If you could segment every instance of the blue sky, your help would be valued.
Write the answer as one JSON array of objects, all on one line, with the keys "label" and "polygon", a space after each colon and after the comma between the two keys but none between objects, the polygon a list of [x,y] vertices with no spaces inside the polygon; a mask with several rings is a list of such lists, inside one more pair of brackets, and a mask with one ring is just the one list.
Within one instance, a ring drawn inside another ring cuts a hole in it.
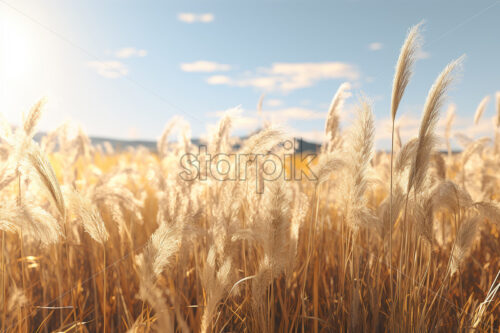
[{"label": "blue sky", "polygon": [[[0,61],[0,112],[11,122],[18,123],[22,113],[40,97],[46,96],[49,101],[41,128],[48,131],[67,120],[80,125],[91,135],[133,139],[156,139],[166,123],[173,115],[181,115],[191,126],[193,137],[202,136],[224,110],[240,105],[243,110],[234,133],[244,134],[260,126],[255,106],[260,96],[266,92],[263,111],[265,119],[284,125],[293,134],[312,140],[321,141],[325,117],[332,96],[342,82],[350,81],[352,94],[344,110],[342,127],[347,127],[358,96],[364,95],[372,99],[377,128],[377,148],[388,147],[388,124],[392,78],[400,47],[410,26],[424,20],[424,44],[398,114],[404,139],[415,133],[427,92],[435,78],[448,62],[466,53],[466,58],[460,78],[450,93],[449,101],[456,104],[455,131],[478,137],[492,134],[495,92],[500,90],[500,1],[233,1],[162,1],[112,0],[108,1],[0,0],[1,38]],[[477,105],[486,94],[492,97],[480,123],[473,127],[472,120]]]}]

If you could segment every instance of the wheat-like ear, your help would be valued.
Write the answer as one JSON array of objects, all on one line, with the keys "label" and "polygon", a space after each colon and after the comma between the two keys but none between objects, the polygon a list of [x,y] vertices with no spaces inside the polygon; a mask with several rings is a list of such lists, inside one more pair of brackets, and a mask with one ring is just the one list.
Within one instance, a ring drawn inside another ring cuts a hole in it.
[{"label": "wheat-like ear", "polygon": [[241,154],[252,154],[256,155],[261,154],[266,154],[274,147],[285,140],[285,136],[283,130],[279,128],[273,127],[269,127],[264,129],[251,137],[245,141],[243,146],[240,151]]},{"label": "wheat-like ear", "polygon": [[346,220],[349,226],[356,232],[360,225],[365,225],[373,221],[372,217],[365,205],[366,199],[363,197],[368,186],[368,172],[373,153],[374,129],[373,117],[370,106],[367,101],[363,100],[360,104],[356,120],[349,133],[349,141],[350,145],[347,147],[346,158],[346,162],[348,169],[342,186],[343,196],[345,201],[346,213]]},{"label": "wheat-like ear", "polygon": [[[419,31],[422,24],[421,22],[410,29],[407,35],[407,37],[401,49],[394,75],[391,100],[391,113],[392,127],[391,142],[390,181],[389,206],[388,210],[389,216],[386,220],[391,222],[392,224],[395,218],[392,216],[393,210],[393,167],[394,145],[395,133],[396,135],[396,146],[401,148],[401,140],[399,130],[399,126],[396,132],[395,124],[396,114],[402,97],[412,75],[413,66],[416,59],[416,54],[420,48],[421,38]],[[390,251],[392,251],[392,226],[389,230],[390,246]],[[392,272],[390,274],[392,277]]]},{"label": "wheat-like ear", "polygon": [[452,212],[457,212],[461,209],[470,207],[473,203],[472,199],[469,194],[465,189],[461,188],[453,182],[449,180],[447,180],[439,183],[432,191],[430,197],[432,200],[433,205],[436,210],[443,208],[449,209]]},{"label": "wheat-like ear", "polygon": [[211,139],[209,143],[209,149],[212,154],[222,153],[226,153],[230,151],[229,142],[229,137],[232,126],[234,120],[242,111],[241,107],[237,105],[237,107],[227,110],[219,122],[217,128],[213,134]]},{"label": "wheat-like ear", "polygon": [[484,137],[476,140],[467,145],[466,149],[463,151],[462,156],[462,167],[466,166],[465,165],[472,156],[477,153],[481,151],[484,147],[490,140],[490,138],[486,137]]},{"label": "wheat-like ear", "polygon": [[416,56],[421,44],[420,30],[422,23],[419,23],[411,28],[401,49],[396,68],[393,83],[391,102],[391,113],[392,121],[394,122],[399,105],[407,85],[412,75],[412,71]]},{"label": "wheat-like ear", "polygon": [[34,132],[39,121],[41,117],[42,108],[46,103],[46,99],[42,98],[32,107],[28,115],[24,121],[23,126],[24,131],[26,135],[27,136],[31,138],[34,134]]},{"label": "wheat-like ear", "polygon": [[344,165],[344,161],[337,156],[339,155],[332,153],[321,155],[321,158],[318,164],[314,169],[314,175],[316,178],[317,185],[318,185],[328,180],[330,176],[333,172],[338,170]]},{"label": "wheat-like ear", "polygon": [[48,133],[42,138],[40,143],[41,149],[41,150],[47,154],[53,153],[57,144],[57,140],[58,132],[59,131],[55,130]]},{"label": "wheat-like ear", "polygon": [[407,191],[408,193],[413,187],[417,192],[423,183],[428,167],[431,154],[436,144],[436,140],[433,132],[437,123],[439,117],[439,113],[445,99],[446,93],[450,86],[453,80],[453,74],[456,69],[462,62],[463,56],[447,65],[437,78],[430,90],[427,97],[419,130],[417,148],[411,167],[409,177]]},{"label": "wheat-like ear", "polygon": [[167,155],[168,147],[168,138],[177,123],[179,122],[180,118],[178,117],[173,117],[166,125],[160,137],[157,142],[157,150],[160,157],[161,158],[165,157]]},{"label": "wheat-like ear", "polygon": [[290,230],[293,252],[295,256],[297,253],[297,249],[299,238],[299,232],[302,225],[308,213],[309,209],[309,199],[307,195],[300,192],[296,188],[296,194],[294,200],[293,199],[294,204],[294,208],[292,214],[292,218]]},{"label": "wheat-like ear", "polygon": [[401,147],[395,161],[394,170],[396,174],[401,174],[411,163],[411,159],[414,157],[417,150],[418,142],[417,138],[414,138]]},{"label": "wheat-like ear", "polygon": [[451,146],[450,142],[451,132],[452,125],[455,119],[455,115],[456,105],[452,103],[452,104],[449,105],[447,113],[446,120],[445,134],[448,156],[451,156]]},{"label": "wheat-like ear", "polygon": [[337,144],[336,140],[339,134],[339,123],[340,125],[339,114],[343,106],[345,99],[350,96],[349,88],[351,88],[350,83],[346,82],[341,84],[333,98],[331,102],[327,116],[327,120],[325,125],[325,129],[326,143],[325,151],[330,151],[335,148]]},{"label": "wheat-like ear", "polygon": [[111,155],[115,154],[115,151],[112,144],[108,141],[106,141],[103,143],[104,151],[107,155]]},{"label": "wheat-like ear", "polygon": [[27,217],[26,220],[32,221],[29,225],[32,229],[32,237],[40,241],[45,244],[53,244],[58,242],[63,234],[59,223],[57,219],[44,209],[29,202],[25,204],[23,202],[22,208]]},{"label": "wheat-like ear", "polygon": [[476,211],[483,217],[494,223],[498,226],[500,226],[500,204],[496,202],[488,202],[484,201],[486,202],[477,202],[473,205]]},{"label": "wheat-like ear", "polygon": [[85,158],[89,159],[94,150],[94,148],[92,145],[91,140],[81,127],[79,127],[77,136],[75,139],[76,143],[78,146],[79,154],[84,156]]},{"label": "wheat-like ear", "polygon": [[[371,107],[366,100],[362,100],[359,107],[357,117],[349,133],[345,155],[347,167],[341,185],[341,193],[345,219],[347,225],[352,231],[351,239],[353,263],[352,276],[353,280],[359,280],[359,254],[355,242],[359,228],[362,226],[367,227],[376,227],[380,224],[367,206],[365,194],[368,187],[369,179],[369,169],[373,153],[374,129],[373,116],[371,111]],[[353,331],[357,331],[359,327],[359,293],[360,287],[358,282],[355,282],[351,299],[351,325]]]},{"label": "wheat-like ear", "polygon": [[389,200],[389,197],[384,200],[377,209],[377,213],[378,219],[376,226],[380,237],[385,240],[390,236],[392,229],[399,216],[404,203],[404,195],[403,190],[400,186],[396,186],[393,192],[392,203],[392,214],[390,210],[391,208]]},{"label": "wheat-like ear", "polygon": [[446,177],[446,163],[441,153],[439,152],[434,152],[432,155],[432,159],[434,167],[435,173],[439,180],[444,180]]},{"label": "wheat-like ear", "polygon": [[178,141],[181,146],[180,149],[183,154],[186,154],[190,152],[191,148],[191,129],[190,125],[187,121],[182,127],[182,132],[181,130],[178,137]]},{"label": "wheat-like ear", "polygon": [[262,324],[260,331],[265,332],[266,328],[264,311],[267,307],[264,296],[268,287],[273,281],[279,277],[295,258],[291,255],[295,250],[292,246],[290,228],[291,213],[290,209],[291,201],[287,190],[286,183],[282,180],[275,180],[265,190],[265,206],[262,208],[264,213],[262,218],[264,235],[262,244],[264,251],[264,257],[259,263],[258,269],[252,282],[252,292],[253,300],[252,304],[257,316]]},{"label": "wheat-like ear", "polygon": [[438,119],[439,112],[445,100],[446,94],[453,81],[453,75],[457,68],[461,66],[464,56],[462,56],[447,65],[437,78],[430,90],[425,103],[423,115],[420,128],[419,129],[419,138],[425,137],[427,133],[433,131]]},{"label": "wheat-like ear", "polygon": [[398,152],[401,150],[402,146],[402,142],[400,132],[400,127],[399,123],[396,123],[395,125],[394,132],[395,130],[394,137],[394,152]]},{"label": "wheat-like ear", "polygon": [[446,121],[445,136],[448,138],[452,137],[451,136],[451,130],[453,123],[455,119],[456,105],[452,103],[451,103],[448,108],[446,117]]},{"label": "wheat-like ear", "polygon": [[455,133],[454,138],[458,141],[459,145],[465,148],[474,141],[472,139],[463,133]]},{"label": "wheat-like ear", "polygon": [[257,104],[257,112],[258,116],[262,118],[263,116],[263,105],[264,99],[266,95],[264,92],[260,97]]},{"label": "wheat-like ear", "polygon": [[173,332],[173,322],[163,294],[156,284],[156,279],[171,262],[173,257],[178,251],[181,243],[182,235],[182,230],[177,229],[161,222],[159,226],[155,231],[145,247],[143,252],[135,257],[135,261],[138,267],[138,271],[140,280],[140,286],[138,296],[141,299],[150,303],[158,314],[158,331]]},{"label": "wheat-like ear", "polygon": [[216,251],[217,244],[213,244],[209,249],[206,260],[206,265],[202,273],[202,280],[205,288],[207,288],[207,303],[203,312],[200,332],[205,333],[209,330],[213,315],[217,307],[217,305],[220,300],[229,289],[234,273],[234,264],[231,256],[227,256],[226,258],[221,260],[218,270],[217,269]]},{"label": "wheat-like ear", "polygon": [[0,230],[13,232],[17,230],[16,228],[17,228],[19,221],[19,208],[13,205],[7,205],[5,206],[0,207]]},{"label": "wheat-like ear", "polygon": [[17,174],[15,166],[10,160],[8,160],[3,168],[0,172],[0,191],[5,187],[8,185],[17,178]]},{"label": "wheat-like ear", "polygon": [[434,235],[433,218],[434,208],[432,197],[432,192],[426,190],[421,197],[416,201],[411,209],[412,212],[409,219],[413,219],[412,224],[413,228],[412,228],[411,232],[414,232],[417,236],[421,237],[425,240],[430,244],[434,244]]},{"label": "wheat-like ear", "polygon": [[165,223],[161,223],[157,230],[152,234],[149,242],[143,252],[143,255],[146,256],[150,272],[155,278],[164,270],[171,261],[173,256],[179,249],[182,237],[182,231],[177,228],[169,226]]},{"label": "wheat-like ear", "polygon": [[477,125],[490,99],[490,96],[485,96],[481,101],[478,106],[475,113],[474,118],[474,124],[476,124]]},{"label": "wheat-like ear", "polygon": [[453,275],[459,268],[466,256],[472,245],[474,240],[479,232],[479,216],[475,216],[466,219],[460,225],[452,252],[450,266],[450,271]]},{"label": "wheat-like ear", "polygon": [[28,163],[25,167],[26,171],[34,170],[37,177],[48,191],[61,216],[61,217],[64,222],[66,214],[63,196],[55,173],[50,163],[40,150],[36,143],[32,142],[26,150],[26,158]]},{"label": "wheat-like ear", "polygon": [[93,203],[86,197],[79,193],[74,189],[69,187],[63,186],[63,191],[70,212],[77,216],[79,222],[87,233],[96,241],[104,245],[108,238],[108,233],[99,211],[94,203]]},{"label": "wheat-like ear", "polygon": [[373,155],[374,133],[374,126],[373,115],[371,110],[371,106],[367,100],[361,100],[359,108],[357,118],[355,121],[353,128],[351,128],[350,137],[351,140],[350,151],[351,156],[355,165],[363,168],[363,169],[368,167]]},{"label": "wheat-like ear", "polygon": [[24,199],[21,204],[10,204],[0,207],[0,230],[15,230],[20,234],[27,237],[31,240],[38,241],[45,245],[57,243],[62,235],[60,226],[57,220],[49,213],[47,211],[31,202],[27,202]]}]

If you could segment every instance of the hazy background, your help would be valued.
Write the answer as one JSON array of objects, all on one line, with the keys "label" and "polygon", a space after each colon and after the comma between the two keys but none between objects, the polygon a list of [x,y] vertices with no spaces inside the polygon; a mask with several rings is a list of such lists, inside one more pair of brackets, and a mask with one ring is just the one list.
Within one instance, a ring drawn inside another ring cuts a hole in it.
[{"label": "hazy background", "polygon": [[49,101],[41,126],[42,130],[50,130],[67,120],[80,124],[91,135],[128,139],[157,139],[169,118],[179,114],[191,124],[193,137],[200,137],[225,109],[240,105],[244,111],[234,133],[240,136],[259,127],[261,121],[255,109],[260,95],[265,92],[264,117],[283,126],[304,139],[321,142],[326,112],[332,97],[341,82],[350,81],[353,94],[345,108],[342,127],[347,126],[355,103],[361,92],[372,100],[377,123],[377,148],[388,148],[390,132],[388,126],[392,78],[400,47],[410,26],[424,20],[424,45],[398,115],[403,139],[415,134],[427,92],[436,76],[447,63],[463,54],[467,55],[461,78],[450,93],[450,101],[457,105],[457,116],[453,130],[477,137],[493,134],[492,118],[495,113],[494,98],[489,104],[479,125],[471,125],[474,111],[482,98],[500,89],[500,1],[250,1],[136,1],[0,0],[0,112],[13,124],[19,123],[21,116],[40,97],[47,96]]}]

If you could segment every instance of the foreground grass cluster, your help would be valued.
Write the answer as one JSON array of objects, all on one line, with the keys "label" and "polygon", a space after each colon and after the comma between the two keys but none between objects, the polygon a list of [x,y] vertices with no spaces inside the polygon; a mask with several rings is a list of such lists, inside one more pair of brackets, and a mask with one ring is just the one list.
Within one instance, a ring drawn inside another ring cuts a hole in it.
[{"label": "foreground grass cluster", "polygon": [[[325,142],[313,168],[314,177],[298,180],[291,176],[267,180],[268,167],[257,159],[247,165],[245,180],[223,181],[211,178],[183,181],[179,162],[186,153],[199,153],[191,143],[188,129],[182,132],[176,144],[166,141],[176,122],[167,125],[155,153],[139,148],[116,154],[110,146],[92,146],[84,132],[70,133],[66,125],[45,136],[39,145],[32,140],[41,112],[41,102],[35,106],[15,132],[6,124],[2,132],[0,175],[1,282],[0,315],[2,332],[126,332],[216,332],[421,331],[498,331],[500,326],[500,299],[495,295],[500,286],[500,216],[498,171],[500,166],[500,139],[497,131],[494,142],[483,139],[473,141],[462,136],[463,152],[456,154],[437,152],[435,128],[446,93],[461,60],[450,63],[437,78],[427,97],[417,138],[401,143],[395,122],[398,106],[408,83],[419,42],[419,25],[410,30],[397,63],[392,97],[393,147],[391,153],[373,153],[374,124],[370,104],[361,99],[352,128],[341,132],[338,117],[348,86],[343,84],[334,97],[327,117]],[[268,126],[240,144],[239,154],[290,156],[289,148],[282,144],[288,138],[281,130]],[[202,161],[218,153],[232,153],[235,141],[230,135],[233,114],[228,111],[207,143],[207,152],[197,157]],[[450,114],[445,135],[448,144],[453,118]],[[217,166],[200,162],[198,168]]]}]

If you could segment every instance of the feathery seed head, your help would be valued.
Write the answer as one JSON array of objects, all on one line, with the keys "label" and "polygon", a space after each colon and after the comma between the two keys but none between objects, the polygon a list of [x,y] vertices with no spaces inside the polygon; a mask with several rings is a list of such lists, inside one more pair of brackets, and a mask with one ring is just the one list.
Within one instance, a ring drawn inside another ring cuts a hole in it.
[{"label": "feathery seed head", "polygon": [[401,49],[396,68],[393,83],[391,102],[391,113],[392,121],[395,121],[397,110],[407,85],[412,75],[413,66],[416,59],[416,55],[420,47],[421,43],[420,29],[423,23],[419,23],[411,28]]},{"label": "feathery seed head", "polygon": [[476,124],[477,125],[490,99],[490,96],[485,96],[481,101],[478,106],[475,113],[474,118],[474,124]]}]

